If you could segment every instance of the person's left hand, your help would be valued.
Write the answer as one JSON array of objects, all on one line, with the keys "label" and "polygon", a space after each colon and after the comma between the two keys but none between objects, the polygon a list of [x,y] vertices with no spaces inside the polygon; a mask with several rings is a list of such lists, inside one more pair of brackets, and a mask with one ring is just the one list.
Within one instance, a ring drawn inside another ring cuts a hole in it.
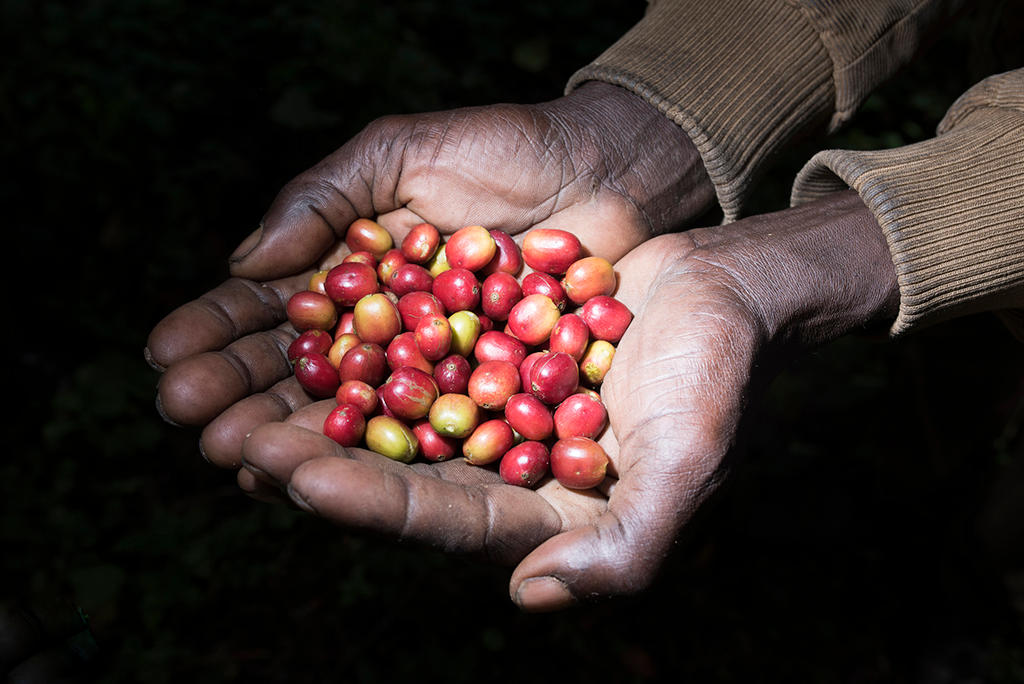
[{"label": "person's left hand", "polygon": [[525,610],[559,609],[579,600],[638,592],[650,584],[679,531],[722,478],[752,389],[770,363],[894,313],[895,281],[889,253],[877,224],[855,193],[839,193],[828,200],[719,227],[657,237],[637,248],[617,264],[621,279],[617,295],[635,314],[601,390],[611,423],[600,441],[611,458],[610,476],[597,490],[569,490],[550,478],[534,490],[502,484],[494,470],[456,461],[405,465],[364,449],[344,449],[320,433],[332,401],[313,403],[282,422],[260,425],[244,442],[239,484],[255,498],[272,498],[275,492],[286,492],[296,504],[338,524],[517,565],[509,586],[514,601]]}]

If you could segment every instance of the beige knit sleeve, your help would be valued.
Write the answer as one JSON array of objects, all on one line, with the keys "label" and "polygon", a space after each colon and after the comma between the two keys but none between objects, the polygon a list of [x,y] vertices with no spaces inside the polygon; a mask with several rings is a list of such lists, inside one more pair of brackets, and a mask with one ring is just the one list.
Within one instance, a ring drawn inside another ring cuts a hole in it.
[{"label": "beige knit sleeve", "polygon": [[1024,68],[989,77],[958,98],[939,125],[937,137],[901,148],[874,151],[827,150],[816,154],[798,174],[792,193],[792,204],[806,202],[838,189],[853,187],[873,212],[886,235],[896,268],[901,298],[900,312],[891,332],[897,334],[938,321],[978,311],[1002,311],[1002,317],[1019,336],[1024,330],[1020,308],[1024,307]]},{"label": "beige knit sleeve", "polygon": [[567,91],[587,80],[602,80],[630,89],[656,106],[686,131],[698,149],[715,188],[726,222],[740,217],[754,182],[769,160],[796,136],[835,127],[844,122],[869,91],[912,56],[924,31],[963,0],[653,0],[641,21],[589,65],[572,75]]}]

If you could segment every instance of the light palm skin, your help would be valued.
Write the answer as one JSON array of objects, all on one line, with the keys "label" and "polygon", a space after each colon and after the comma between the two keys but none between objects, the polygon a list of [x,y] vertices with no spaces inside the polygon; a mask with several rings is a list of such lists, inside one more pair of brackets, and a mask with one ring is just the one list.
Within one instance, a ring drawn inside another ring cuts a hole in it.
[{"label": "light palm skin", "polygon": [[312,271],[337,263],[346,251],[342,239],[347,227],[357,216],[377,217],[398,242],[417,222],[428,221],[447,234],[471,223],[499,228],[520,236],[533,227],[556,227],[575,233],[591,252],[614,261],[651,236],[689,222],[713,205],[713,191],[694,148],[678,128],[643,100],[615,86],[593,82],[567,97],[539,105],[498,105],[379,120],[332,155],[285,186],[264,218],[261,229],[244,241],[230,261],[233,279],[166,316],[153,330],[147,344],[147,359],[164,372],[158,390],[158,407],[170,422],[204,427],[201,443],[204,455],[217,466],[239,467],[243,437],[263,422],[279,420],[310,402],[292,377],[284,352],[295,333],[284,322],[284,305],[293,292],[305,288]]},{"label": "light palm skin", "polygon": [[723,477],[746,402],[759,378],[755,370],[852,329],[893,316],[896,285],[883,237],[856,195],[841,193],[827,202],[744,221],[725,227],[659,237],[643,244],[617,263],[621,283],[618,295],[636,314],[620,345],[602,389],[611,424],[601,440],[612,460],[611,475],[599,490],[571,491],[550,479],[533,491],[501,483],[494,471],[457,460],[439,464],[402,465],[365,450],[341,448],[318,432],[331,402],[309,405],[282,422],[260,425],[245,442],[240,485],[258,497],[278,487],[302,507],[336,523],[515,565],[510,582],[511,597],[525,610],[561,609],[577,601],[642,591],[656,575],[678,532]]}]

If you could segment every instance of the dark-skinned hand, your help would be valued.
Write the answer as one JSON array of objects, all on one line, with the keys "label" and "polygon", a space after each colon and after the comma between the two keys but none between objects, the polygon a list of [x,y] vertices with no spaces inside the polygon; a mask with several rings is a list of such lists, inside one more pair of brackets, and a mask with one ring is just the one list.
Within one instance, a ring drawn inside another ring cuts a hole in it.
[{"label": "dark-skinned hand", "polygon": [[532,611],[560,609],[579,601],[635,593],[649,586],[682,527],[726,474],[745,407],[767,374],[795,355],[841,335],[894,319],[898,302],[894,270],[882,232],[857,195],[847,191],[814,203],[721,226],[661,236],[645,242],[616,263],[621,282],[617,295],[636,315],[622,340],[601,391],[611,423],[601,440],[613,463],[603,487],[586,491],[568,490],[550,478],[534,490],[502,484],[492,468],[473,466],[459,459],[437,464],[402,464],[365,450],[342,448],[319,432],[332,401],[307,404],[281,422],[262,423],[244,442],[239,484],[256,498],[271,498],[272,491],[286,493],[298,506],[348,529],[363,530],[513,565],[509,592],[519,607]]},{"label": "dark-skinned hand", "polygon": [[535,105],[497,105],[381,119],[281,190],[256,231],[242,243],[230,260],[231,280],[177,309],[156,325],[147,342],[146,357],[162,374],[158,388],[157,406],[168,422],[203,427],[200,443],[205,458],[222,467],[238,468],[244,436],[263,423],[281,420],[310,402],[293,377],[284,353],[295,332],[285,322],[284,307],[291,294],[306,287],[311,272],[338,263],[346,251],[343,240],[347,227],[358,217],[375,217],[399,242],[413,225],[429,221],[447,235],[469,224],[499,228],[518,237],[533,227],[555,227],[575,233],[590,252],[614,261],[650,237],[691,222],[714,205],[714,193],[695,148],[681,130],[640,97],[615,86],[592,81],[563,98]]}]

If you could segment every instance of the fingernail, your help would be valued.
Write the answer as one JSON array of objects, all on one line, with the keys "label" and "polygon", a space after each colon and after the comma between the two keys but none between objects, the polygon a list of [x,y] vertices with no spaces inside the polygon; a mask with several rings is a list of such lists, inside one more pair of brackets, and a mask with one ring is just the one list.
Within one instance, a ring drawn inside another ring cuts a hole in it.
[{"label": "fingernail", "polygon": [[569,606],[576,600],[564,582],[554,577],[544,576],[524,580],[520,585],[514,598],[515,603],[522,609],[529,612],[544,612],[558,610]]},{"label": "fingernail", "polygon": [[262,237],[263,225],[262,223],[247,237],[242,242],[229,258],[230,262],[237,262],[242,260],[257,247]]},{"label": "fingernail", "polygon": [[144,358],[148,365],[155,370],[163,373],[166,369],[164,366],[156,362],[152,355],[152,354],[148,347],[146,347],[143,352]]},{"label": "fingernail", "polygon": [[173,426],[177,427],[181,427],[181,425],[170,418],[165,411],[163,407],[161,398],[158,394],[155,400],[155,407],[158,414],[165,422]]},{"label": "fingernail", "polygon": [[286,488],[286,491],[289,497],[296,506],[310,514],[318,515],[317,511],[289,484]]},{"label": "fingernail", "polygon": [[199,439],[198,446],[199,452],[202,458],[209,464],[214,465],[208,456],[205,449],[202,439]]},{"label": "fingernail", "polygon": [[244,460],[243,457],[242,467],[258,479],[266,484],[273,486],[280,487],[282,483],[278,481],[278,479],[271,474],[256,466]]}]

